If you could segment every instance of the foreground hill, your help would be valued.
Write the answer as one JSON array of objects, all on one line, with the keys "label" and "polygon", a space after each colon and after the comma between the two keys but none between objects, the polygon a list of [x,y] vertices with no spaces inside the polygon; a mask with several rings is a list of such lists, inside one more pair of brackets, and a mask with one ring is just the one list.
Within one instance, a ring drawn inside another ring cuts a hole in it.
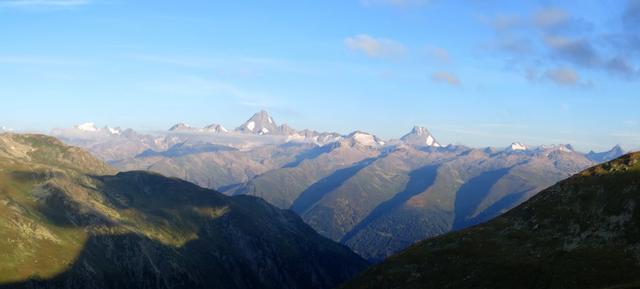
[{"label": "foreground hill", "polygon": [[366,271],[343,288],[563,288],[640,288],[640,172],[640,153],[634,153],[589,169],[547,189],[520,206],[488,223],[421,242]]},{"label": "foreground hill", "polygon": [[0,288],[331,288],[347,280],[366,266],[366,262],[347,248],[317,234],[294,213],[278,209],[257,198],[247,196],[231,197],[183,181],[145,172],[118,173],[81,149],[65,146],[54,138],[36,135],[1,134],[0,139]]}]

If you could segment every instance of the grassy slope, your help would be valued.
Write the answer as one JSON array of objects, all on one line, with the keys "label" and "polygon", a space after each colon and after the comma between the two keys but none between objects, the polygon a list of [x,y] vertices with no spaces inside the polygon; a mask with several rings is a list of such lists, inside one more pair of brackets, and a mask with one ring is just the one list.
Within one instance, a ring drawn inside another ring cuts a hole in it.
[{"label": "grassy slope", "polygon": [[53,138],[35,135],[2,134],[0,138],[0,287],[17,288],[27,287],[68,286],[72,288],[105,287],[195,288],[216,286],[244,288],[260,287],[271,288],[326,288],[343,281],[367,265],[364,261],[346,248],[318,235],[293,213],[277,209],[253,197],[228,197],[183,181],[143,172],[115,173],[112,169],[80,149],[65,146]]},{"label": "grassy slope", "polygon": [[366,271],[343,288],[633,288],[640,284],[640,212],[636,207],[640,202],[640,152],[587,170],[553,186],[506,214],[488,223],[421,242]]}]

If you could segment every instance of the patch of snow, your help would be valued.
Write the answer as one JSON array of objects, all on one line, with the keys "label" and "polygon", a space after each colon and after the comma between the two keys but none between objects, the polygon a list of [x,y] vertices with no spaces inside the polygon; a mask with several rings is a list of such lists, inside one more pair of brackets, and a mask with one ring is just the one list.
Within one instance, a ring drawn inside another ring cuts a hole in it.
[{"label": "patch of snow", "polygon": [[226,132],[224,133],[230,132],[228,130],[221,125],[220,126],[219,128],[221,132]]},{"label": "patch of snow", "polygon": [[564,145],[561,145],[559,148],[560,151],[567,152],[572,152],[574,151],[570,148]]},{"label": "patch of snow", "polygon": [[434,139],[431,135],[428,135],[427,139],[426,140],[426,144],[430,146],[432,146],[435,140]]},{"label": "patch of snow", "polygon": [[98,130],[94,123],[92,122],[88,122],[76,126],[77,129],[82,131],[91,132],[97,132]]},{"label": "patch of snow", "polygon": [[261,130],[261,134],[265,134],[269,133],[269,130],[266,128],[262,128]]},{"label": "patch of snow", "polygon": [[274,123],[272,118],[270,117],[268,117],[268,119],[269,123],[273,124]]},{"label": "patch of snow", "polygon": [[519,142],[515,142],[511,144],[510,149],[513,151],[523,151],[528,149],[529,148],[525,145]]},{"label": "patch of snow", "polygon": [[[295,134],[288,135],[286,141],[286,142],[297,141],[302,141],[306,140],[306,138],[305,136],[298,133],[293,133]],[[316,140],[313,137],[311,140],[312,142]]]},{"label": "patch of snow", "polygon": [[368,146],[374,146],[378,144],[378,143],[373,135],[358,132],[353,135],[353,138],[357,143]]},{"label": "patch of snow", "polygon": [[255,122],[253,121],[249,121],[251,122],[247,123],[246,127],[251,131],[253,131],[255,127]]},{"label": "patch of snow", "polygon": [[107,126],[106,128],[109,133],[113,135],[120,135],[121,133],[120,129],[116,128],[112,128]]}]

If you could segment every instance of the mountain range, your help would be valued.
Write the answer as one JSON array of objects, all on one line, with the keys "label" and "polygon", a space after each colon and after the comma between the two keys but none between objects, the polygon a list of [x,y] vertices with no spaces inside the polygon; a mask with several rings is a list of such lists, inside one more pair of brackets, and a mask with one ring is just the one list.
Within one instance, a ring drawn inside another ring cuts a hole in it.
[{"label": "mountain range", "polygon": [[640,215],[638,207],[640,200],[640,153],[634,153],[588,169],[546,189],[515,209],[487,223],[464,230],[423,241],[371,268],[341,288],[347,289],[364,288],[370,289],[381,288],[510,288],[561,288],[566,289],[640,288]]},{"label": "mountain range", "polygon": [[147,170],[191,181],[201,186],[221,191],[228,195],[255,195],[278,207],[294,211],[319,233],[347,245],[360,255],[372,261],[378,261],[423,239],[462,229],[492,219],[525,201],[543,189],[597,163],[612,159],[625,153],[618,146],[607,152],[586,154],[575,151],[571,145],[552,145],[533,147],[517,142],[503,148],[474,148],[458,145],[442,145],[426,128],[417,126],[398,140],[383,140],[370,133],[359,131],[346,135],[293,129],[286,125],[278,125],[268,113],[261,110],[234,131],[198,129],[180,123],[164,133],[143,134],[128,130],[119,130],[115,135],[110,128],[83,130],[81,126],[68,130],[58,130],[52,133],[67,143],[85,148],[120,170]]},{"label": "mountain range", "polygon": [[0,288],[332,288],[344,282],[369,264],[346,247],[319,235],[291,211],[279,209],[258,198],[247,196],[230,197],[185,181],[143,171],[119,172],[82,149],[65,145],[57,139],[48,136],[5,133],[0,135]]}]

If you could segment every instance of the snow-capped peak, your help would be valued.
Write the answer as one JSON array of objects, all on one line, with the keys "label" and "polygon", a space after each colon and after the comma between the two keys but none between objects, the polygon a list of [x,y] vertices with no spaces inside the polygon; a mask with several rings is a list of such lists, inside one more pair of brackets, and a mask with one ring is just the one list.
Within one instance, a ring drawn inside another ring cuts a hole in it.
[{"label": "snow-capped peak", "polygon": [[522,143],[518,142],[513,142],[509,148],[512,151],[523,151],[528,150],[528,146]]},{"label": "snow-capped peak", "polygon": [[539,148],[539,150],[548,151],[556,151],[569,152],[573,152],[575,151],[572,145],[568,144],[559,144],[557,145],[541,145]]},{"label": "snow-capped peak", "polygon": [[359,144],[365,146],[382,146],[386,143],[385,142],[373,135],[369,133],[359,131],[355,131],[348,136],[348,138],[352,140],[354,144]]},{"label": "snow-capped peak", "polygon": [[227,133],[228,131],[226,128],[219,124],[214,124],[216,123],[203,127],[203,131],[207,132],[222,133]]},{"label": "snow-capped peak", "polygon": [[1,126],[0,128],[0,132],[8,132],[13,130],[4,126]]},{"label": "snow-capped peak", "polygon": [[401,141],[408,145],[423,146],[442,147],[435,139],[431,133],[424,127],[418,126],[414,126],[412,131],[402,137]]},{"label": "snow-capped peak", "polygon": [[93,122],[88,122],[86,123],[80,124],[76,126],[76,129],[87,132],[97,132],[98,130],[98,129]]},{"label": "snow-capped peak", "polygon": [[170,128],[169,131],[187,131],[195,129],[189,125],[185,123],[178,123]]},{"label": "snow-capped peak", "polygon": [[114,128],[107,126],[105,128],[110,134],[115,135],[120,135],[121,133],[121,129],[119,128]]},{"label": "snow-capped peak", "polygon": [[279,132],[279,128],[276,123],[270,115],[266,111],[262,110],[260,112],[256,113],[248,120],[242,125],[235,130],[237,131],[247,133],[263,135],[266,134],[275,134]]}]

